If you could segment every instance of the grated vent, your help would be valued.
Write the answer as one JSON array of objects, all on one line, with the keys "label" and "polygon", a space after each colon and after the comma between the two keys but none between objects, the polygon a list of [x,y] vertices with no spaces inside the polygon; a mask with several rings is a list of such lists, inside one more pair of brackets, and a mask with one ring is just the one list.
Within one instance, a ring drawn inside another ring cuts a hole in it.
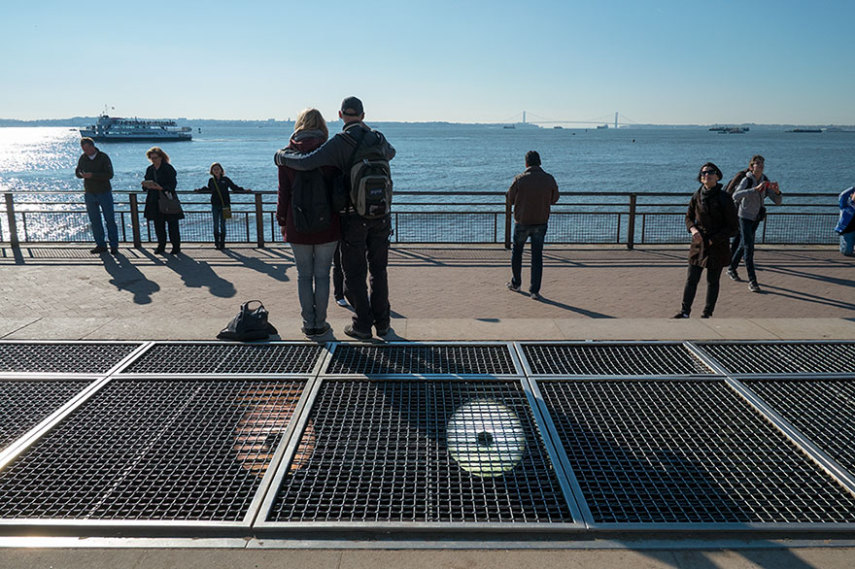
[{"label": "grated vent", "polygon": [[322,350],[321,346],[314,344],[261,344],[257,345],[212,343],[208,344],[156,344],[122,372],[129,374],[264,374],[272,375],[291,374],[305,375],[313,371]]},{"label": "grated vent", "polygon": [[803,374],[812,373],[835,374],[855,374],[855,343],[848,342],[818,343],[700,343],[698,345],[721,363],[730,374]]},{"label": "grated vent", "polygon": [[764,380],[742,381],[748,386],[776,411],[820,448],[855,475],[855,400],[855,377],[842,380],[810,380],[806,379]]},{"label": "grated vent", "polygon": [[293,458],[282,480],[267,519],[272,522],[574,522],[520,384],[515,381],[407,380],[391,381],[341,380],[324,380]]},{"label": "grated vent", "polygon": [[88,385],[88,381],[55,380],[25,381],[6,380],[0,382],[0,451],[3,450],[71,399]]},{"label": "grated vent", "polygon": [[365,375],[418,374],[489,375],[516,375],[517,371],[507,345],[387,345],[383,346],[339,344],[334,351],[326,373],[332,375],[358,374]]},{"label": "grated vent", "polygon": [[611,376],[678,375],[712,374],[713,372],[680,344],[523,344],[523,352],[530,365],[533,375],[607,375]]},{"label": "grated vent", "polygon": [[852,523],[855,519],[855,498],[842,488],[721,380],[583,380],[575,381],[537,381],[595,523]]},{"label": "grated vent", "polygon": [[57,373],[102,374],[107,372],[137,348],[141,344],[106,343],[12,343],[0,342],[0,373]]},{"label": "grated vent", "polygon": [[305,381],[155,380],[114,380],[0,472],[0,519],[23,518],[66,520],[105,520],[242,521],[302,393]]}]

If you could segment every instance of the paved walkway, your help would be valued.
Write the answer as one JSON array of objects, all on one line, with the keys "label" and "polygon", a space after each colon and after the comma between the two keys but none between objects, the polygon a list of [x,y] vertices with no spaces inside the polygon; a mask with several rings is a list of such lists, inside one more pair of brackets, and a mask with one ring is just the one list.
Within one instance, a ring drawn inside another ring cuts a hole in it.
[{"label": "paved walkway", "polygon": [[[389,266],[394,340],[707,339],[855,339],[855,262],[830,248],[758,249],[757,258],[762,295],[747,291],[747,283],[724,278],[714,319],[671,320],[678,310],[686,271],[685,248],[647,248],[630,251],[615,247],[546,248],[542,303],[504,288],[509,276],[509,253],[499,246],[397,246],[392,252]],[[245,300],[262,299],[283,339],[302,339],[296,288],[296,269],[288,246],[263,248],[237,247],[220,252],[209,246],[184,247],[186,254],[176,258],[156,257],[147,249],[121,248],[120,256],[90,255],[87,246],[0,248],[0,339],[214,339]],[[331,303],[328,316],[334,330],[326,339],[347,339],[342,332],[352,313]],[[701,312],[706,284],[700,283],[694,314]]]},{"label": "paved walkway", "polygon": [[[855,339],[855,262],[828,248],[758,249],[757,259],[763,294],[749,293],[746,284],[723,279],[718,309],[713,319],[670,320],[678,308],[686,269],[685,248],[669,248],[547,247],[541,303],[504,288],[509,276],[509,252],[494,246],[398,246],[392,251],[390,268],[394,340],[712,339]],[[110,340],[213,339],[245,300],[261,299],[267,307],[282,339],[301,339],[294,261],[287,247],[234,247],[220,253],[209,246],[188,246],[180,258],[155,257],[150,251],[122,247],[120,256],[93,256],[82,246],[29,246],[16,250],[0,247],[0,339],[93,339]],[[165,542],[86,539],[0,538],[0,567],[299,567],[564,568],[568,567],[731,568],[850,568],[853,543],[818,540],[804,543],[755,540],[720,543],[686,540],[655,542],[489,542],[472,544],[462,551],[449,551],[447,542],[402,547],[380,542],[342,542],[322,550],[323,544],[234,540]],[[346,339],[342,332],[351,312],[330,304],[330,319],[335,331],[325,339]],[[695,308],[699,314],[705,287],[702,282]]]}]

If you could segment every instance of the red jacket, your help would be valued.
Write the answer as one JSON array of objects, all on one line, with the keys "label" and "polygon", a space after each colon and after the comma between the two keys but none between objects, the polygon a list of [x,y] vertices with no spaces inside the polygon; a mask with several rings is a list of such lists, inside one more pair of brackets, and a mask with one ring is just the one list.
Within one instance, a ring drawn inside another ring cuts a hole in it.
[{"label": "red jacket", "polygon": [[[291,191],[296,174],[295,170],[285,166],[278,166],[279,188],[278,192],[277,219],[279,225],[285,228],[285,241],[290,243],[303,244],[319,244],[337,241],[341,238],[340,221],[338,213],[333,213],[330,226],[327,230],[315,233],[303,233],[296,230],[291,209]],[[326,139],[320,131],[304,131],[294,134],[289,143],[289,148],[305,153],[311,152],[320,146]],[[335,167],[321,167],[325,179],[331,180],[339,173]]]}]

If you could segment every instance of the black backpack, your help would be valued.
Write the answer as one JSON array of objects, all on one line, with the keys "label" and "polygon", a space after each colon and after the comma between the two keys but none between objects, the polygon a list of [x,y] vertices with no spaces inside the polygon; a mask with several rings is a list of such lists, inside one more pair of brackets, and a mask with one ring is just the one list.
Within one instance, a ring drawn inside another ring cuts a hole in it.
[{"label": "black backpack", "polygon": [[331,203],[330,189],[327,184],[320,169],[316,169],[308,171],[297,171],[292,185],[291,208],[296,230],[302,233],[315,233],[327,230],[330,226],[333,210]]},{"label": "black backpack", "polygon": [[[268,312],[259,300],[251,300],[242,304],[238,313],[226,327],[216,337],[221,340],[233,340],[244,341],[265,340],[272,334],[278,333],[275,327],[268,322]],[[250,303],[257,303],[258,307],[250,308]]]},{"label": "black backpack", "polygon": [[749,170],[745,169],[738,172],[731,180],[727,185],[725,189],[726,193],[732,196],[735,191],[738,187],[741,182],[745,177]]},{"label": "black backpack", "polygon": [[[389,162],[386,158],[384,140],[382,136],[372,131],[361,131],[362,135],[357,139],[357,143],[351,155],[349,177],[350,186],[349,197],[350,203],[357,214],[368,219],[378,219],[390,214],[391,208],[393,187]],[[370,138],[370,143],[365,139]]]}]

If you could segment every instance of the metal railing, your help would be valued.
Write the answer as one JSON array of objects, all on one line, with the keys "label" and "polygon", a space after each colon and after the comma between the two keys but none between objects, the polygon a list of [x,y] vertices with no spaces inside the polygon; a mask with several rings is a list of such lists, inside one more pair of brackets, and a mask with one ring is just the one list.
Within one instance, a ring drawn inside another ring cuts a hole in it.
[{"label": "metal railing", "polygon": [[[553,205],[546,241],[555,244],[623,244],[630,249],[639,244],[681,244],[689,242],[684,220],[689,197],[686,193],[670,192],[639,193],[635,192],[563,192],[559,204]],[[481,192],[397,191],[392,217],[393,243],[434,243],[511,244],[513,218],[503,192]],[[7,192],[1,204],[5,208],[0,217],[0,240],[16,247],[23,243],[87,243],[93,240],[82,192]],[[769,214],[758,230],[757,242],[765,244],[834,244],[838,238],[833,229],[838,218],[837,193],[786,193],[784,205],[767,207]],[[267,191],[249,196],[238,194],[232,198],[232,218],[227,221],[227,241],[231,243],[254,243],[259,247],[282,240],[276,219],[277,192]],[[144,242],[156,241],[152,224],[143,217],[140,192],[113,191],[120,241],[140,248]],[[213,228],[208,195],[191,192],[179,192],[184,206],[185,218],[181,223],[182,242],[213,242]]]}]

